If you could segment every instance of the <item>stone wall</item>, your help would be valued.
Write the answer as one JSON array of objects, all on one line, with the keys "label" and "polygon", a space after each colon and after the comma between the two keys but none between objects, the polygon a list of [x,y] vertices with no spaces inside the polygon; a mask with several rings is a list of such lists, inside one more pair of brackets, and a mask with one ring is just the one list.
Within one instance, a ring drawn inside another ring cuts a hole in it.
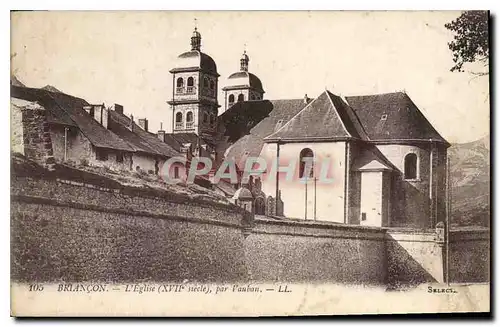
[{"label": "stone wall", "polygon": [[405,285],[412,285],[424,283],[428,283],[443,282],[443,249],[439,244],[435,242],[435,234],[433,230],[426,231],[422,231],[407,229],[393,229],[387,231],[386,237],[387,257],[388,284],[397,286],[402,284]]},{"label": "stone wall", "polygon": [[12,128],[16,130],[13,136],[14,145],[13,150],[18,152],[47,167],[52,168],[55,162],[53,155],[53,151],[49,125],[47,121],[45,109],[36,103],[16,99],[14,104],[12,102],[11,108],[13,123]]},{"label": "stone wall", "polygon": [[252,281],[265,282],[311,282],[367,284],[383,284],[386,279],[385,261],[386,263],[384,230],[376,228],[317,222],[286,219],[280,220],[257,218],[251,234],[246,238],[245,245],[246,262],[249,272],[249,277]]},{"label": "stone wall", "polygon": [[463,229],[450,232],[450,252],[449,254],[450,270],[449,274],[450,282],[458,283],[473,282],[490,282],[490,229]]},{"label": "stone wall", "polygon": [[244,261],[242,223],[246,213],[232,206],[192,200],[177,194],[159,196],[149,195],[130,189],[111,189],[75,182],[25,178],[16,178],[11,187],[12,200],[11,211],[12,240],[11,245],[12,261],[11,278],[18,281],[53,281],[57,280],[72,281],[175,281],[226,282],[246,279],[246,269]]},{"label": "stone wall", "polygon": [[[433,230],[389,229],[290,219],[255,217],[235,206],[163,191],[114,184],[104,178],[73,180],[58,178],[42,173],[33,176],[31,167],[25,173],[12,176],[11,193],[11,275],[15,281],[99,281],[118,282],[141,281],[164,282],[172,281],[227,282],[237,281],[254,282],[299,282],[411,285],[444,281],[445,250],[439,243]],[[489,230],[464,230],[450,232],[450,282],[489,282]]]}]

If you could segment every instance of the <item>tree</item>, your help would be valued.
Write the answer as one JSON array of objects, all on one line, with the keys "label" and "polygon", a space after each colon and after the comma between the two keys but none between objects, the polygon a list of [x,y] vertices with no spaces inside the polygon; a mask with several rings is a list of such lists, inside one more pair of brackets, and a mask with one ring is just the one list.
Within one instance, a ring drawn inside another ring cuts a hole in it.
[{"label": "tree", "polygon": [[[463,65],[466,63],[472,63],[477,61],[483,63],[484,67],[488,67],[489,61],[488,22],[489,13],[486,11],[465,11],[457,19],[449,23],[444,26],[455,33],[453,42],[448,43],[449,48],[453,53],[453,60],[455,64],[450,70],[453,71],[463,72]],[[487,75],[489,72],[471,72],[476,75]]]}]

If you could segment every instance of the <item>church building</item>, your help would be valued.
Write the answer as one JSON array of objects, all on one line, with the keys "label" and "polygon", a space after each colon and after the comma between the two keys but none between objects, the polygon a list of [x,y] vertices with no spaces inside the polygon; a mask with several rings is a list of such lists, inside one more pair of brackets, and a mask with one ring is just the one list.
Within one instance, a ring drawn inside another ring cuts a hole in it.
[{"label": "church building", "polygon": [[[224,96],[223,113],[219,115],[217,66],[212,58],[201,51],[201,34],[195,29],[191,38],[191,50],[180,55],[176,66],[171,70],[173,81],[172,97],[169,103],[173,120],[172,133],[195,133],[215,161],[220,164],[221,160],[234,160],[241,173],[246,159],[252,157],[263,158],[268,164],[262,175],[237,184],[222,181],[212,186],[252,213],[291,218],[373,226],[432,228],[445,217],[447,149],[450,145],[433,127],[405,92],[342,97],[327,90],[321,91],[313,99],[306,96],[294,99],[264,100],[264,85],[257,76],[249,72],[250,57],[245,50],[240,60],[240,70],[230,75],[222,89]],[[272,162],[277,162],[278,167],[289,167],[294,162],[294,178],[285,178],[273,171]]]}]

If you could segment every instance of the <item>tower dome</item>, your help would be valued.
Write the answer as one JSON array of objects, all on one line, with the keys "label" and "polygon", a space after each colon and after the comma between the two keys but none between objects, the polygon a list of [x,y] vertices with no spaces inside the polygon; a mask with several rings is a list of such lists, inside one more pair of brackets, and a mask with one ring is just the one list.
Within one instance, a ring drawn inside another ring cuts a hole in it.
[{"label": "tower dome", "polygon": [[175,64],[173,68],[170,72],[173,73],[185,71],[199,70],[205,72],[214,74],[218,76],[217,71],[217,67],[215,62],[210,56],[206,54],[201,51],[201,33],[195,28],[191,37],[191,50],[183,53],[178,56]]},{"label": "tower dome", "polygon": [[240,70],[229,75],[227,86],[223,88],[226,99],[226,110],[236,102],[251,100],[261,100],[263,97],[264,91],[262,83],[258,77],[248,71],[250,59],[245,50],[241,56],[240,61]]}]

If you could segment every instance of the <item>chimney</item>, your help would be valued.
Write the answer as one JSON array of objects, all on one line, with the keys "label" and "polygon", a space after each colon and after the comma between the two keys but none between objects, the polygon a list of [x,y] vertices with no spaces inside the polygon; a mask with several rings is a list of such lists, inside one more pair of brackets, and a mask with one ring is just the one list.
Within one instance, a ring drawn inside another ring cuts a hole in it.
[{"label": "chimney", "polygon": [[159,130],[157,134],[158,138],[163,142],[165,142],[165,134],[166,134],[164,130]]},{"label": "chimney", "polygon": [[105,128],[107,129],[109,120],[108,110],[103,103],[103,104],[94,105],[88,106],[84,106],[83,109],[90,115],[100,124]]},{"label": "chimney", "polygon": [[305,94],[304,99],[304,103],[307,104],[309,104],[307,103],[311,100],[310,99],[307,95],[308,94]]},{"label": "chimney", "polygon": [[123,106],[119,104],[117,104],[115,103],[112,107],[113,110],[118,113],[123,114]]},{"label": "chimney", "polygon": [[138,119],[138,124],[141,128],[147,132],[148,130],[148,122],[147,118],[142,118],[144,119]]},{"label": "chimney", "polygon": [[165,132],[162,127],[163,123],[161,121],[160,123],[160,130],[158,130],[157,137],[163,142],[165,142]]},{"label": "chimney", "polygon": [[131,113],[130,118],[128,129],[131,131],[133,131],[134,121],[133,115]]},{"label": "chimney", "polygon": [[92,117],[94,117],[94,110],[93,106],[89,105],[90,106],[84,106],[83,108],[87,113],[88,114]]}]

